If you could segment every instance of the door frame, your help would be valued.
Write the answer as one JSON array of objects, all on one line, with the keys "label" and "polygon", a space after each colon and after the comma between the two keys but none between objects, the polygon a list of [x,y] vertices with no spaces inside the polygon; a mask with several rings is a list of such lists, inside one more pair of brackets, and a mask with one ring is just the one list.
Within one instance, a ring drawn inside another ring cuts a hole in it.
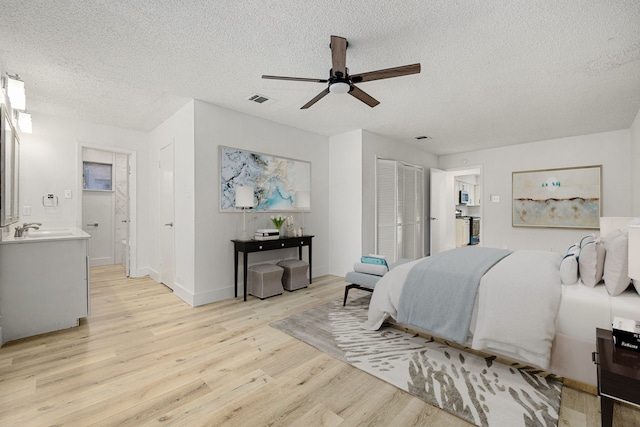
[{"label": "door frame", "polygon": [[163,265],[163,246],[161,241],[162,231],[166,224],[163,224],[162,213],[162,204],[161,200],[163,187],[162,182],[162,166],[161,162],[163,150],[170,149],[172,162],[171,168],[172,174],[172,189],[173,197],[171,201],[172,218],[175,223],[175,139],[159,148],[158,154],[159,184],[158,188],[159,196],[158,200],[159,214],[159,229],[158,233],[159,239],[159,250],[158,254],[159,266],[159,277],[158,281],[173,290],[175,289],[176,264],[175,247],[175,230],[174,225],[171,225],[172,239],[171,274],[171,283],[168,283],[163,273],[164,269]]},{"label": "door frame", "polygon": [[146,274],[139,274],[137,270],[137,207],[136,203],[137,197],[137,170],[136,151],[131,150],[118,147],[100,145],[83,142],[77,142],[77,165],[78,175],[76,192],[77,196],[77,210],[80,214],[76,222],[77,228],[82,228],[83,208],[83,150],[84,148],[109,152],[126,154],[128,156],[129,170],[128,188],[129,206],[128,238],[129,242],[129,275],[132,277],[139,277]]},{"label": "door frame", "polygon": [[[455,177],[467,175],[479,175],[480,184],[484,195],[484,178],[482,165],[468,166],[443,170],[446,174],[445,185],[442,195],[434,194],[434,190],[439,190],[430,186],[431,197],[440,197],[440,202],[444,204],[445,217],[443,226],[447,235],[444,237],[440,236],[440,245],[444,250],[455,248],[455,221],[454,223],[456,204],[455,199],[453,194],[455,186]],[[430,249],[433,245],[434,231],[439,231],[431,226],[430,243]],[[484,221],[480,220],[480,236],[483,236]],[[480,203],[480,216],[482,219],[485,203]],[[430,208],[430,214],[433,218],[433,214]],[[439,170],[437,167],[431,169]]]}]

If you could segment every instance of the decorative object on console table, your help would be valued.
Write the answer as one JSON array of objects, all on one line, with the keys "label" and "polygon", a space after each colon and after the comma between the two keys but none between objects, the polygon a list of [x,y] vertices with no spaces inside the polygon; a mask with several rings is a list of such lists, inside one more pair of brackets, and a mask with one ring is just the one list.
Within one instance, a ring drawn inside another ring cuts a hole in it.
[{"label": "decorative object on console table", "polygon": [[291,215],[287,217],[286,224],[286,231],[285,233],[286,237],[296,237],[296,234],[294,226],[294,219],[292,215]]},{"label": "decorative object on console table", "polygon": [[254,188],[246,186],[239,186],[235,188],[235,204],[236,208],[241,208],[243,212],[243,230],[242,239],[248,240],[249,238],[246,228],[246,208],[254,208]]},{"label": "decorative object on console table", "polygon": [[280,236],[279,230],[275,229],[257,229],[254,236],[254,240],[262,241],[267,240],[275,240],[279,238]]},{"label": "decorative object on console table", "polygon": [[640,363],[640,354],[624,348],[613,346],[612,331],[596,328],[596,352],[591,355],[597,367],[598,394],[601,401],[601,426],[606,427],[612,427],[614,401],[626,402],[637,406],[640,405],[640,371],[637,367]]},{"label": "decorative object on console table", "polygon": [[310,191],[297,191],[295,194],[295,203],[296,207],[300,210],[301,214],[301,223],[300,234],[303,235],[305,231],[304,226],[304,212],[306,209],[310,209]]},{"label": "decorative object on console table", "polygon": [[275,216],[271,216],[271,220],[273,224],[278,231],[279,235],[282,236],[281,229],[282,226],[287,219],[286,217],[279,215]]}]

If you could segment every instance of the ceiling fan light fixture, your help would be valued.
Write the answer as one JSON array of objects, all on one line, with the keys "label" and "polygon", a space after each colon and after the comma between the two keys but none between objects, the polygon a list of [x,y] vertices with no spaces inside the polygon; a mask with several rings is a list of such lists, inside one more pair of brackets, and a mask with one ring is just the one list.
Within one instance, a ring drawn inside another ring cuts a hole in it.
[{"label": "ceiling fan light fixture", "polygon": [[351,88],[349,84],[345,82],[334,82],[336,83],[332,83],[329,87],[329,91],[332,93],[339,94],[344,94],[349,92]]}]

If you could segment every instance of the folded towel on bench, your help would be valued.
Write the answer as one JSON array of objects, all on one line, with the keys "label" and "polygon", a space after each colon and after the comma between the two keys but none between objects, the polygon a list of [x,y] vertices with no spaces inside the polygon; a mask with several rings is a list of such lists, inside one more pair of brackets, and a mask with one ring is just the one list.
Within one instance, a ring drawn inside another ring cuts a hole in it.
[{"label": "folded towel on bench", "polygon": [[388,267],[385,265],[381,265],[365,263],[354,263],[354,271],[356,272],[370,274],[379,276],[383,276],[388,270]]}]

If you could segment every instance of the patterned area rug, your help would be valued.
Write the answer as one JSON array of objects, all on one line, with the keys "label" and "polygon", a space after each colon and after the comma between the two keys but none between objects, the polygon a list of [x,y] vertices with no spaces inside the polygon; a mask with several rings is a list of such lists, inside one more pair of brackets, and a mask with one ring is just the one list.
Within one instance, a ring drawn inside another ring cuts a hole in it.
[{"label": "patterned area rug", "polygon": [[465,420],[478,426],[558,426],[562,383],[554,377],[537,375],[540,371],[515,364],[509,365],[498,362],[494,357],[485,358],[448,345],[442,342],[416,335],[385,325],[378,331],[367,331],[360,328],[359,324],[366,320],[369,300],[370,296],[349,300],[346,307],[338,300],[272,323],[274,327],[422,399]]}]

